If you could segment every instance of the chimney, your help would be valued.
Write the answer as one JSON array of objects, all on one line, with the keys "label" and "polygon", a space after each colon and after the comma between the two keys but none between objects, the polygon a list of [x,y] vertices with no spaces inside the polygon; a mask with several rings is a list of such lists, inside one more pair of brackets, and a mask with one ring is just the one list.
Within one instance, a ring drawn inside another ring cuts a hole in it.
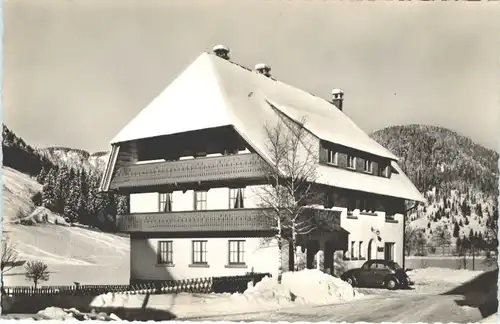
[{"label": "chimney", "polygon": [[340,111],[343,111],[343,100],[344,92],[340,89],[333,89],[332,92],[332,99],[331,103],[337,107]]},{"label": "chimney", "polygon": [[271,67],[264,63],[260,63],[255,65],[255,70],[260,74],[262,74],[266,76],[266,77],[270,77],[271,75],[270,70],[271,72]]},{"label": "chimney", "polygon": [[228,60],[230,59],[229,52],[230,54],[230,49],[227,47],[223,45],[217,45],[213,47],[213,51],[215,55],[224,59]]}]

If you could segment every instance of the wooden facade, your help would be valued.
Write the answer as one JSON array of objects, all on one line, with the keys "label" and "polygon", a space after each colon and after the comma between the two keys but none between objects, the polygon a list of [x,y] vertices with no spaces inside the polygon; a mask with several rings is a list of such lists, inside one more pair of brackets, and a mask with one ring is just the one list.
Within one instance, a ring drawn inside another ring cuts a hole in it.
[{"label": "wooden facade", "polygon": [[[320,149],[319,162],[330,167],[336,167],[355,172],[360,172],[377,176],[389,178],[391,177],[390,159],[379,157],[371,154],[322,140],[320,143]],[[355,158],[354,168],[348,168],[348,156]],[[329,161],[329,155],[331,151],[337,154],[336,161]],[[371,162],[371,170],[365,170],[364,165],[365,161]]]},{"label": "wooden facade", "polygon": [[[256,153],[254,153],[221,156],[197,158],[182,160],[130,165],[119,168],[111,182],[110,188],[117,190],[129,192],[139,192],[148,188],[172,185],[172,190],[178,185],[183,185],[204,182],[232,181],[245,180],[249,183],[253,181],[266,180],[268,172],[266,168],[267,164]],[[213,183],[212,187],[217,186]]]},{"label": "wooden facade", "polygon": [[[137,232],[161,232],[165,233],[198,232],[258,232],[267,231],[272,232],[276,225],[276,221],[269,215],[270,210],[257,208],[242,208],[240,209],[214,210],[200,210],[176,212],[138,213],[117,216],[117,225],[120,231],[132,233]],[[340,224],[340,212],[336,211],[319,209],[305,208],[303,214],[305,219],[309,219],[315,224],[328,223],[328,227],[333,231],[341,229]]]}]

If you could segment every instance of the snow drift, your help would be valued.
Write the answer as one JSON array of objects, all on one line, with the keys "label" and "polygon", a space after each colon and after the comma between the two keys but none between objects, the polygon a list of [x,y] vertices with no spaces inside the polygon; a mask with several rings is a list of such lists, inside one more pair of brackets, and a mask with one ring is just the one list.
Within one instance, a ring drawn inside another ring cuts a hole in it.
[{"label": "snow drift", "polygon": [[[305,270],[297,272],[290,272],[283,274],[281,285],[275,278],[266,277],[253,287],[249,283],[249,287],[244,293],[224,294],[192,294],[182,293],[174,295],[150,295],[146,308],[170,311],[178,317],[199,316],[208,316],[208,314],[230,313],[234,314],[238,313],[276,309],[284,307],[289,307],[299,304],[319,305],[341,303],[349,301],[362,296],[348,284],[339,279],[326,274],[318,270]],[[146,297],[142,295],[118,294],[109,293],[96,297],[92,302],[90,307],[101,308],[137,308],[142,306]]]}]

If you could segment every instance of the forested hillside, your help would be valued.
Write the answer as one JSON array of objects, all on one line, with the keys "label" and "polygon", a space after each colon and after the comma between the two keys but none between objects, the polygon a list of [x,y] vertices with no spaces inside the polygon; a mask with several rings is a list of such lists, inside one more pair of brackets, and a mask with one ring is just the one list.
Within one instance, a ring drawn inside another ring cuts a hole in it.
[{"label": "forested hillside", "polygon": [[17,136],[3,124],[3,153],[4,165],[34,177],[43,186],[42,191],[33,195],[32,199],[36,206],[43,206],[66,217],[69,222],[76,222],[112,231],[114,230],[116,214],[128,212],[128,197],[111,193],[98,193],[98,188],[106,158],[106,152],[99,152],[92,155],[85,151],[67,148],[52,148],[36,149],[25,143],[23,139]]},{"label": "forested hillside", "polygon": [[400,158],[399,163],[404,171],[427,199],[426,203],[418,207],[410,216],[408,226],[420,232],[420,245],[427,244],[437,247],[452,243],[470,242],[474,240],[496,245],[498,214],[498,193],[499,179],[498,164],[499,154],[474,143],[469,139],[454,132],[440,127],[419,125],[391,126],[370,134],[374,139]]}]

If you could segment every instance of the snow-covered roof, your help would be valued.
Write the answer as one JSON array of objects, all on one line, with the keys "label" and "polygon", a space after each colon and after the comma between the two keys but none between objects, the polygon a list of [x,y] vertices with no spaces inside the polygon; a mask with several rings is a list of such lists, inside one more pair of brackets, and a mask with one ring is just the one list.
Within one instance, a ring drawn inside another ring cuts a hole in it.
[{"label": "snow-covered roof", "polygon": [[317,170],[318,176],[316,182],[327,185],[341,188],[389,196],[402,198],[415,201],[426,202],[423,196],[403,172],[396,162],[392,162],[391,165],[398,173],[392,173],[390,178],[379,177],[359,172],[354,172],[344,169],[320,165]]},{"label": "snow-covered roof", "polygon": [[[265,123],[267,115],[274,114],[270,106],[252,98],[257,91],[266,99],[274,103],[278,109],[283,110],[287,115],[296,120],[306,119],[308,129],[319,138],[379,156],[397,160],[396,156],[372,139],[341,111],[327,101],[302,90],[252,71],[208,53],[203,53],[176,79],[126,126],[112,141],[113,143],[228,125],[232,125],[238,128],[244,123],[257,123],[260,130]],[[266,113],[258,115],[257,111]]]},{"label": "snow-covered roof", "polygon": [[389,179],[320,165],[318,182],[338,187],[369,192],[423,202],[423,197],[396,164],[397,157],[372,139],[341,111],[327,101],[314,95],[235,64],[211,54],[205,53],[200,56],[127,125],[111,142],[113,144],[140,139],[231,125],[267,162],[271,160],[266,151],[266,137],[263,127],[266,123],[273,124],[280,120],[276,109],[293,120],[299,122],[305,119],[305,127],[317,138],[393,160],[393,167],[400,172]]}]

